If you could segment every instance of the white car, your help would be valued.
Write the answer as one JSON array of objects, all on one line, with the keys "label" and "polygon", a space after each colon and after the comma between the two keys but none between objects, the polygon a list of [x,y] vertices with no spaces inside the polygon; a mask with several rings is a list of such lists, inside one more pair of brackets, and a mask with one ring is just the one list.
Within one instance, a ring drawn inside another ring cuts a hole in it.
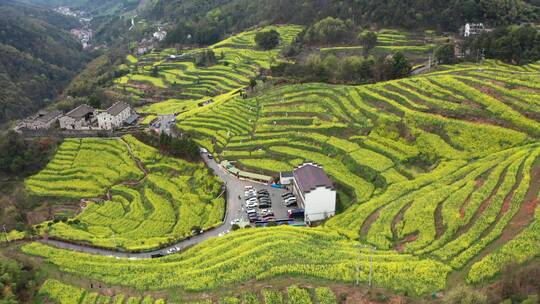
[{"label": "white car", "polygon": [[247,199],[246,198],[246,203],[251,202],[257,202],[257,198],[256,197],[252,197]]},{"label": "white car", "polygon": [[246,204],[246,208],[253,208],[257,207],[257,203],[255,202],[249,202],[247,203]]},{"label": "white car", "polygon": [[245,191],[252,190],[253,190],[253,186],[245,186],[244,189]]}]

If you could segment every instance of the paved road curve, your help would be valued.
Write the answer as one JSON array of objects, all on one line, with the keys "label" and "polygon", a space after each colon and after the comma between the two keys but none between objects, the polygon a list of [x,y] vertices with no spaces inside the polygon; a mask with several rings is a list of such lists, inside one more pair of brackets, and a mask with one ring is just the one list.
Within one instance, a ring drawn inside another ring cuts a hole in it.
[{"label": "paved road curve", "polygon": [[213,159],[209,159],[207,155],[203,155],[203,159],[208,166],[218,176],[222,179],[226,186],[227,192],[227,199],[225,220],[222,225],[214,229],[181,241],[173,245],[152,251],[141,253],[130,253],[78,245],[56,240],[47,240],[43,239],[39,241],[59,248],[94,254],[98,254],[103,255],[122,258],[150,258],[154,255],[166,255],[168,250],[175,247],[181,250],[199,243],[209,238],[216,237],[231,229],[231,222],[244,216],[242,209],[242,201],[237,198],[244,196],[244,186],[251,185],[255,185],[255,183],[248,181],[240,180],[228,173]]}]

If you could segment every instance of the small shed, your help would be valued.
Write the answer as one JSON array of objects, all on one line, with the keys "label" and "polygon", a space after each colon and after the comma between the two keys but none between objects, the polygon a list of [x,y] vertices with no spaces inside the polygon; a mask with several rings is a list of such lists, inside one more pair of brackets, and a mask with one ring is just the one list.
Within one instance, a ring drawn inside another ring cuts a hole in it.
[{"label": "small shed", "polygon": [[294,179],[293,174],[292,172],[280,172],[280,184],[283,185],[290,185],[292,184]]}]

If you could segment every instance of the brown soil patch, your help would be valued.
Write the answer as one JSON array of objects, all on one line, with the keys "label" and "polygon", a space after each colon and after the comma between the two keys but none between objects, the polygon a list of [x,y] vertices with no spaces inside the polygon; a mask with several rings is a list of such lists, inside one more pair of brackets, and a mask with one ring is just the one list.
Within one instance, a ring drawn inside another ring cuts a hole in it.
[{"label": "brown soil patch", "polygon": [[442,211],[444,204],[444,202],[440,202],[437,206],[434,214],[435,224],[435,228],[436,232],[435,237],[436,240],[440,238],[444,233],[446,229],[446,226],[443,221],[442,215]]},{"label": "brown soil patch", "polygon": [[380,207],[374,212],[370,215],[362,225],[360,231],[360,237],[361,239],[365,239],[366,238],[372,224],[379,218],[380,212],[380,210],[385,206],[381,206],[383,207]]},{"label": "brown soil patch", "polygon": [[415,233],[410,235],[409,235],[404,238],[396,243],[395,250],[399,252],[399,253],[403,253],[404,249],[404,246],[408,243],[410,243],[416,241],[418,238],[418,232]]}]

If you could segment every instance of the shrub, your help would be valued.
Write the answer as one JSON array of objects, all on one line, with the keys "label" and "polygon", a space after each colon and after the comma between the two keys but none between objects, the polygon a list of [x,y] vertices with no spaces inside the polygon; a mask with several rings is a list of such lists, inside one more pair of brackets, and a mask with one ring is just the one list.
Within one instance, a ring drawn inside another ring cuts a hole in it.
[{"label": "shrub", "polygon": [[258,47],[264,50],[269,50],[274,48],[279,45],[280,40],[280,36],[278,32],[276,30],[272,29],[273,30],[257,32],[255,36],[255,41]]},{"label": "shrub", "polygon": [[449,292],[447,296],[444,298],[443,303],[448,304],[480,304],[487,303],[487,296],[478,291],[476,291],[466,286],[460,285],[455,288]]}]

